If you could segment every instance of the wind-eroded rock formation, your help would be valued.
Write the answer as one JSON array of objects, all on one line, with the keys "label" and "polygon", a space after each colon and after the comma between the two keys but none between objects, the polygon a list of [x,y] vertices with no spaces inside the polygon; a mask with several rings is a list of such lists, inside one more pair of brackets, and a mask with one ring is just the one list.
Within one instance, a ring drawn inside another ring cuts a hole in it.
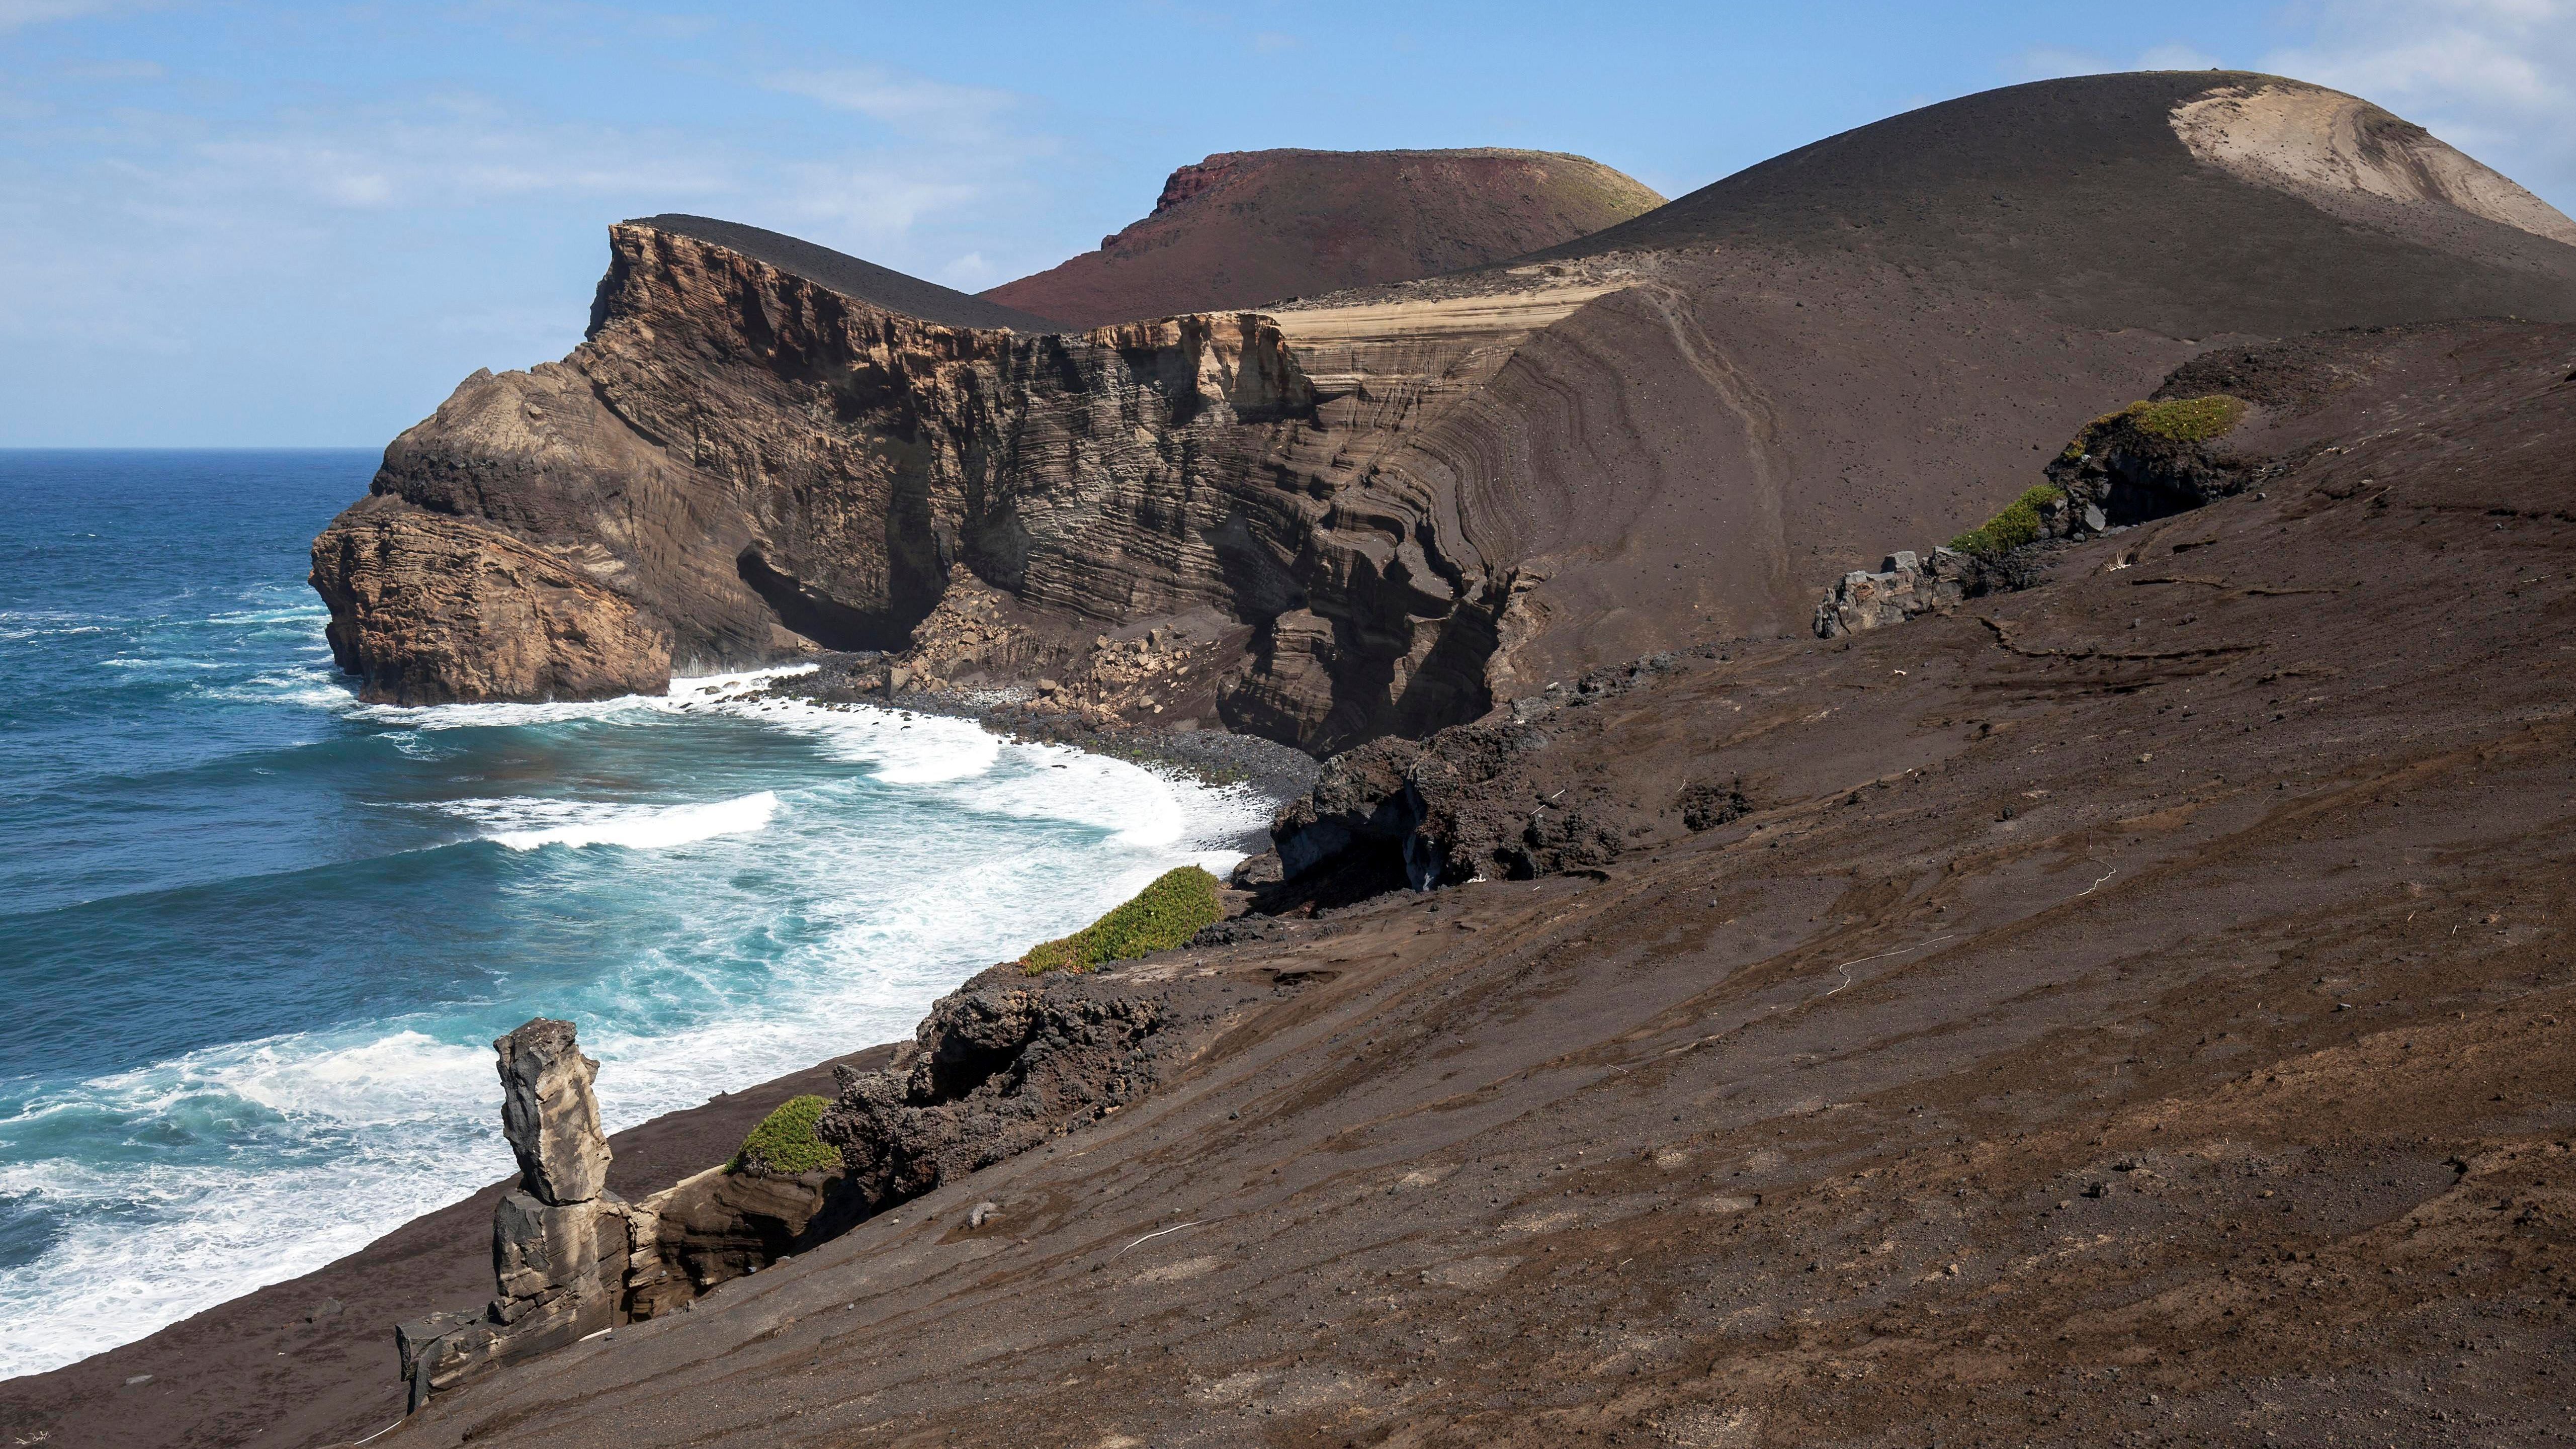
[{"label": "wind-eroded rock formation", "polygon": [[[1820,142],[1524,263],[1285,304],[1058,333],[993,322],[994,306],[753,229],[672,216],[616,226],[590,338],[561,363],[474,380],[391,447],[371,493],[316,542],[315,582],[333,608],[333,645],[370,698],[412,702],[660,690],[670,672],[773,662],[816,647],[896,650],[908,679],[1059,685],[1049,697],[1169,723],[1206,718],[1324,752],[1389,733],[1422,734],[1596,667],[1710,636],[1807,632],[1818,584],[1879,556],[1892,539],[1940,539],[1991,515],[2104,406],[2142,395],[2214,333],[2273,335],[2474,315],[2576,318],[2576,254],[2545,204],[2364,102],[2269,76],[2161,73],[2043,83],[1950,102]],[[1125,653],[1167,625],[1191,644],[1160,688]]]},{"label": "wind-eroded rock formation", "polygon": [[503,1089],[502,1126],[521,1170],[518,1185],[503,1196],[493,1215],[492,1258],[497,1294],[480,1315],[445,1313],[403,1324],[397,1332],[401,1367],[415,1411],[436,1391],[448,1389],[490,1369],[569,1345],[587,1334],[612,1326],[628,1247],[624,1203],[605,1194],[610,1155],[592,1090],[599,1064],[580,1053],[572,1023],[537,1017],[494,1042]]}]

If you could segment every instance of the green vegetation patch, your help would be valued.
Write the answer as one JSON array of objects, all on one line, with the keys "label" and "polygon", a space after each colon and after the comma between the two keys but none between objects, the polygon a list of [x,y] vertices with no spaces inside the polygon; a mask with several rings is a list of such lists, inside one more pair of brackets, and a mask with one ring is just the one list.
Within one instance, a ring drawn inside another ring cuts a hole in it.
[{"label": "green vegetation patch", "polygon": [[2078,463],[2106,433],[2124,424],[2149,437],[2176,442],[2200,442],[2226,434],[2242,421],[2249,404],[2225,393],[2158,402],[2142,401],[2092,420],[2061,453],[2061,462]]},{"label": "green vegetation patch", "polygon": [[2188,442],[2208,440],[2232,430],[2244,417],[2248,404],[2230,395],[2218,394],[2188,399],[2134,403],[2121,415],[2140,433],[2167,440]]},{"label": "green vegetation patch", "polygon": [[1961,552],[1986,557],[2001,555],[2030,543],[2039,537],[2042,525],[2041,509],[2066,497],[2062,490],[2052,485],[2039,485],[2028,490],[1978,529],[1959,535],[1948,546]]},{"label": "green vegetation patch", "polygon": [[1222,919],[1216,878],[1196,866],[1184,866],[1163,874],[1124,904],[1119,905],[1080,932],[1032,948],[1019,963],[1030,976],[1057,969],[1087,971],[1107,962],[1130,959],[1185,944],[1197,931]]},{"label": "green vegetation patch", "polygon": [[794,1097],[780,1105],[749,1134],[726,1168],[730,1173],[751,1170],[777,1176],[798,1176],[807,1172],[840,1168],[845,1164],[839,1150],[821,1141],[814,1130],[829,1101],[817,1094]]}]

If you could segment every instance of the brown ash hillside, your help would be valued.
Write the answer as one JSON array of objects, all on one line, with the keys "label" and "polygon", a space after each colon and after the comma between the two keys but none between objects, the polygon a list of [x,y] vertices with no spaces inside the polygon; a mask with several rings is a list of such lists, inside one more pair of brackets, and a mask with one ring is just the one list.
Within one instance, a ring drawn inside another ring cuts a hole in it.
[{"label": "brown ash hillside", "polygon": [[1245,308],[1293,296],[1398,281],[1475,267],[1573,240],[1655,208],[1664,198],[1630,177],[1586,158],[1558,153],[1481,148],[1353,152],[1288,149],[1216,154],[1171,173],[1150,215],[1103,239],[1100,249],[982,293],[983,298],[1087,327],[1185,313]]},{"label": "brown ash hillside", "polygon": [[392,1443],[641,1446],[814,1442],[1225,1445],[2543,1442],[2576,1406],[2576,892],[2576,677],[2565,662],[2576,606],[2576,327],[2489,323],[2352,332],[2215,354],[2175,382],[2227,373],[2264,395],[2233,446],[2269,469],[2257,488],[2056,552],[2047,582],[1843,640],[1721,641],[1583,679],[1546,706],[1433,737],[1453,776],[1416,776],[1436,845],[1466,861],[1578,811],[1592,828],[1580,872],[1396,893],[1103,972],[1095,991],[1191,989],[1216,1015],[1161,1038],[1145,1093],[662,1319],[435,1402]]},{"label": "brown ash hillside", "polygon": [[1961,291],[2036,299],[2051,317],[2075,324],[2148,327],[2175,337],[2300,333],[2331,325],[2386,325],[2470,314],[2567,320],[2576,313],[2576,222],[2410,123],[2356,98],[2286,78],[2239,72],[2152,72],[2036,82],[1945,102],[1816,142],[1688,194],[1648,214],[1541,254],[1548,258],[1699,247],[1775,247],[1806,256],[1864,258],[1947,279]]}]

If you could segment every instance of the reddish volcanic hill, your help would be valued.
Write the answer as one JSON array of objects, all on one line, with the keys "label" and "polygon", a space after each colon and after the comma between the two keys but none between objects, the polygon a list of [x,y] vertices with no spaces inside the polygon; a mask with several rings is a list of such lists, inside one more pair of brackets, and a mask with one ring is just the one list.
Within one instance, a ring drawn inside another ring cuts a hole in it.
[{"label": "reddish volcanic hill", "polygon": [[1102,249],[980,294],[992,302],[1084,326],[1246,306],[1293,296],[1441,274],[1564,243],[1647,212],[1664,199],[1634,179],[1585,158],[1557,153],[1482,148],[1432,151],[1335,152],[1291,149],[1216,154],[1172,173],[1151,215],[1102,240]]}]

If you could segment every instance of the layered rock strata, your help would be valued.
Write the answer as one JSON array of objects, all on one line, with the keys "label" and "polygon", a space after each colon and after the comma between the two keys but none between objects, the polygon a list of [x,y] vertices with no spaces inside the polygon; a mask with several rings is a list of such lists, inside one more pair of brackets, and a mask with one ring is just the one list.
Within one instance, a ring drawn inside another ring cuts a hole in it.
[{"label": "layered rock strata", "polygon": [[[366,697],[404,702],[659,691],[678,669],[764,663],[818,647],[899,650],[915,677],[1085,675],[1109,635],[1196,613],[1238,632],[1217,714],[1259,732],[1316,746],[1482,712],[1483,668],[1509,588],[1448,554],[1420,490],[1371,487],[1370,469],[1411,423],[1503,366],[1514,340],[1599,296],[1599,286],[1535,285],[1506,299],[1296,316],[1199,315],[1054,337],[944,326],[891,312],[699,238],[632,223],[615,228],[598,329],[570,359],[522,374],[479,375],[390,449],[370,495],[316,541],[314,581],[335,612],[334,644]],[[973,630],[939,622],[985,598]],[[481,561],[508,548],[509,569]]]}]

